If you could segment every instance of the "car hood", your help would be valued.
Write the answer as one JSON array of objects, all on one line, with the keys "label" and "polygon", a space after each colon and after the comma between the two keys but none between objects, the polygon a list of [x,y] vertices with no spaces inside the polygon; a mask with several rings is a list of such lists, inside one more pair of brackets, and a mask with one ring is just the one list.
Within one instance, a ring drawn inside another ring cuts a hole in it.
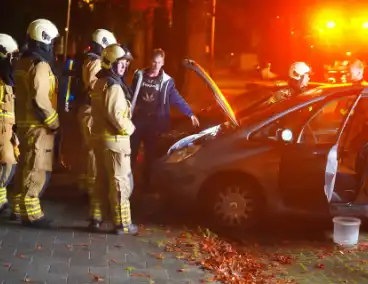
[{"label": "car hood", "polygon": [[189,59],[185,59],[183,62],[184,66],[189,69],[195,72],[208,86],[211,89],[216,101],[226,115],[234,125],[239,126],[239,124],[232,108],[223,94],[217,85],[207,72],[197,63],[193,60]]}]

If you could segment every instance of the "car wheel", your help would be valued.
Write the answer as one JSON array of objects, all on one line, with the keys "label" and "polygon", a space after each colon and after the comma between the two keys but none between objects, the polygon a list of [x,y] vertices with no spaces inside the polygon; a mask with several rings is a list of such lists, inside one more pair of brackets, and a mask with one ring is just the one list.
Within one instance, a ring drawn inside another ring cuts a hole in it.
[{"label": "car wheel", "polygon": [[207,215],[215,227],[227,228],[241,228],[243,229],[252,227],[256,225],[260,219],[262,214],[262,199],[259,193],[259,186],[254,182],[250,181],[248,182],[243,179],[237,178],[236,179],[230,178],[224,178],[214,181],[211,185],[212,189],[207,191],[207,195],[205,200],[207,209]]}]

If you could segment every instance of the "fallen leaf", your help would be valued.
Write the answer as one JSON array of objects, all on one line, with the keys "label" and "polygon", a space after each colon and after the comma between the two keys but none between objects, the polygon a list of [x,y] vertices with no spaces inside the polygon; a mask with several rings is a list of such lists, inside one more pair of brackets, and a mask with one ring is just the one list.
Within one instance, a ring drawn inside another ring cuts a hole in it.
[{"label": "fallen leaf", "polygon": [[19,256],[17,257],[22,259],[27,258],[24,256],[26,255],[20,254],[16,256]]},{"label": "fallen leaf", "polygon": [[3,267],[6,268],[10,268],[11,266],[11,264],[9,263],[3,264]]},{"label": "fallen leaf", "polygon": [[187,272],[188,270],[188,268],[181,268],[176,271],[178,272]]},{"label": "fallen leaf", "polygon": [[134,267],[128,266],[130,267],[126,267],[125,270],[129,271],[133,271],[136,269]]},{"label": "fallen leaf", "polygon": [[94,282],[104,282],[104,278],[101,277],[97,275],[95,275],[91,273],[88,274],[92,277],[92,278]]},{"label": "fallen leaf", "polygon": [[122,248],[124,246],[122,245],[118,244],[113,246],[116,248]]},{"label": "fallen leaf", "polygon": [[165,241],[157,241],[156,243],[158,247],[163,247],[165,243],[163,242]]},{"label": "fallen leaf", "polygon": [[27,277],[23,279],[23,282],[30,283],[34,282],[29,278]]},{"label": "fallen leaf", "polygon": [[317,263],[316,268],[323,269],[325,268],[325,265],[322,263],[319,264],[318,265]]},{"label": "fallen leaf", "polygon": [[72,249],[72,246],[70,245],[66,245],[64,246],[68,249]]},{"label": "fallen leaf", "polygon": [[157,253],[155,257],[157,258],[155,259],[162,260],[164,259],[164,257],[163,253],[159,253],[158,255]]},{"label": "fallen leaf", "polygon": [[148,274],[138,273],[134,273],[129,275],[132,277],[137,277],[146,278],[150,278],[152,277]]},{"label": "fallen leaf", "polygon": [[78,247],[89,247],[89,244],[73,244],[73,246]]},{"label": "fallen leaf", "polygon": [[37,244],[36,246],[36,250],[41,250],[42,249],[42,245],[41,244]]}]

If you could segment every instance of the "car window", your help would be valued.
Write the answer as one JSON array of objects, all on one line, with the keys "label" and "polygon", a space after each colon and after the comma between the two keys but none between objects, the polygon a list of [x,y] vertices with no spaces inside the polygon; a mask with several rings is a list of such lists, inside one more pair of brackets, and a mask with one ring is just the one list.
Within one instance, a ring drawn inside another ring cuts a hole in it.
[{"label": "car window", "polygon": [[343,124],[347,115],[349,110],[357,97],[353,95],[351,96],[343,97],[329,102],[316,112],[310,119],[303,127],[299,136],[298,143],[313,144],[332,144],[336,143],[339,133],[339,131]]},{"label": "car window", "polygon": [[281,132],[286,129],[290,129],[294,133],[299,133],[302,127],[305,123],[311,116],[314,110],[323,103],[319,100],[318,102],[312,103],[299,109],[289,113],[275,120],[269,124],[263,127],[257,131],[252,135],[251,139],[260,140],[279,140]]}]

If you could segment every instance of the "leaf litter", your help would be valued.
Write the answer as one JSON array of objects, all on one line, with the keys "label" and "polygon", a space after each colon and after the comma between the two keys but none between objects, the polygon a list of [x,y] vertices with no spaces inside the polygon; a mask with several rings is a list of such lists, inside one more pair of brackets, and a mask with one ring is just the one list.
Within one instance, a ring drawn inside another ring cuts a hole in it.
[{"label": "leaf litter", "polygon": [[[175,237],[165,243],[165,252],[176,252],[176,258],[186,260],[189,264],[198,265],[203,269],[211,272],[214,276],[206,279],[202,279],[201,283],[210,283],[214,281],[218,281],[224,283],[244,284],[283,283],[296,283],[294,279],[286,279],[285,274],[282,270],[281,265],[287,265],[293,262],[292,256],[286,256],[278,254],[268,255],[262,255],[247,251],[238,252],[230,243],[220,239],[214,234],[208,230],[203,230],[199,229],[198,231],[189,231],[183,232],[177,237]],[[176,271],[184,274],[189,268],[185,266]]]}]

